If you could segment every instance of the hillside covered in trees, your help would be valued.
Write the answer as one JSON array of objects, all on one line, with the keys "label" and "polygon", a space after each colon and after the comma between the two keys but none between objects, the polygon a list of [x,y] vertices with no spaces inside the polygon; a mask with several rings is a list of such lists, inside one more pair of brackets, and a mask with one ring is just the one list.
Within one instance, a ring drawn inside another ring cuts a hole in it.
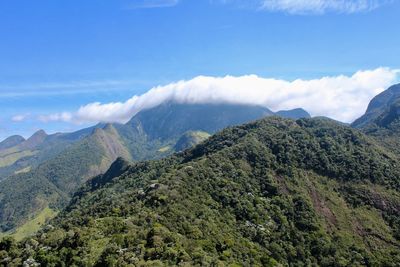
[{"label": "hillside covered in trees", "polygon": [[[27,233],[32,233],[39,229],[40,223],[31,228],[32,222],[37,221],[46,211],[51,210],[51,214],[55,214],[66,206],[74,192],[88,180],[94,176],[105,172],[114,160],[120,157],[130,160],[137,161],[161,158],[190,147],[205,139],[212,134],[228,126],[237,125],[275,114],[268,109],[261,106],[225,104],[182,104],[169,102],[138,113],[127,124],[101,124],[75,132],[66,134],[61,133],[48,135],[43,131],[39,131],[26,141],[21,137],[11,137],[0,143],[0,234],[14,234],[20,238],[22,229],[29,228]],[[286,111],[286,116],[299,115],[297,110]]]},{"label": "hillside covered in trees", "polygon": [[182,266],[274,266],[278,264],[296,266],[314,265],[331,266],[396,266],[400,259],[400,174],[398,157],[361,132],[325,119],[306,119],[294,120],[269,117],[246,125],[228,128],[193,148],[160,160],[139,162],[130,164],[121,159],[117,160],[106,174],[95,177],[76,193],[68,207],[36,235],[18,243],[9,238],[0,241],[0,264],[11,266],[39,263],[43,266],[153,266],[177,265]]}]

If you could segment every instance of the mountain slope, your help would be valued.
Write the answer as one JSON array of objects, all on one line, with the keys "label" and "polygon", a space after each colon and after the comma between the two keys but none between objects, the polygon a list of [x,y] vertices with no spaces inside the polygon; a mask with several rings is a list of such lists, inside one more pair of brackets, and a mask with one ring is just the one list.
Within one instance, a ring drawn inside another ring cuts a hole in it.
[{"label": "mountain slope", "polygon": [[91,134],[95,128],[102,126],[98,125],[96,126],[85,129],[72,133],[60,133],[48,135],[42,130],[38,131],[26,140],[16,143],[12,146],[8,146],[2,149],[0,147],[0,180],[4,179],[13,174],[24,173],[34,169],[42,163],[54,157],[73,144]]},{"label": "mountain slope", "polygon": [[119,156],[123,156],[129,159],[129,155],[115,130],[112,126],[105,126],[105,129],[95,129],[93,134],[70,146],[59,154],[41,164],[36,168],[28,172],[15,175],[8,178],[1,182],[0,193],[0,229],[3,231],[8,231],[22,224],[31,217],[33,217],[44,209],[49,207],[55,210],[62,208],[68,201],[72,193],[81,185],[90,178],[106,171],[114,160]]},{"label": "mountain slope", "polygon": [[179,138],[174,147],[175,152],[176,151],[182,151],[186,149],[190,148],[202,142],[211,136],[210,135],[210,134],[200,131],[188,131]]},{"label": "mountain slope", "polygon": [[373,123],[375,119],[376,119],[396,101],[400,96],[400,84],[396,84],[388,88],[388,89],[374,97],[370,102],[366,111],[364,115],[359,118],[352,123],[352,126],[356,128],[361,128],[369,124],[369,123]]},{"label": "mountain slope", "polygon": [[286,110],[282,110],[275,113],[278,116],[285,118],[297,119],[304,118],[311,118],[311,116],[308,112],[301,108],[296,108],[298,109]]},{"label": "mountain slope", "polygon": [[134,116],[128,124],[134,128],[141,129],[149,139],[158,139],[162,140],[169,139],[178,138],[186,132],[191,130],[202,131],[212,134],[228,126],[237,125],[259,119],[264,117],[273,115],[273,112],[266,108],[258,106],[226,104],[183,104],[168,102],[151,109],[145,110]]},{"label": "mountain slope", "polygon": [[17,145],[25,141],[25,140],[22,136],[16,135],[12,136],[11,136],[5,139],[4,141],[0,142],[0,150],[3,150]]},{"label": "mountain slope", "polygon": [[399,155],[400,153],[400,84],[391,87],[373,99],[370,103],[367,112],[360,118],[355,121],[352,126],[360,129],[365,133],[373,138],[389,150]]},{"label": "mountain slope", "polygon": [[45,229],[35,237],[18,244],[6,240],[0,244],[0,258],[8,264],[29,260],[46,265],[124,266],[129,265],[238,266],[311,265],[334,266],[394,266],[400,261],[400,172],[397,166],[398,158],[358,131],[326,120],[316,119],[287,120],[272,117],[242,126],[225,129],[194,148],[162,160],[136,163],[128,167],[123,162],[110,172],[116,175],[100,176],[97,183],[88,183],[73,199],[70,205]]},{"label": "mountain slope", "polygon": [[[48,207],[56,211],[68,203],[71,194],[89,178],[104,172],[117,157],[122,157],[128,160],[137,160],[161,158],[171,154],[177,149],[176,143],[187,134],[186,130],[197,132],[203,129],[214,132],[232,124],[240,123],[260,118],[271,113],[268,109],[253,106],[223,105],[189,105],[168,103],[139,113],[127,125],[117,124],[101,124],[73,133],[48,135],[42,131],[37,132],[30,138],[12,149],[20,152],[22,158],[3,170],[14,173],[0,184],[0,231],[13,231],[17,227],[39,214]],[[203,140],[204,133],[198,139],[199,135],[194,136],[179,148],[191,146]]]}]

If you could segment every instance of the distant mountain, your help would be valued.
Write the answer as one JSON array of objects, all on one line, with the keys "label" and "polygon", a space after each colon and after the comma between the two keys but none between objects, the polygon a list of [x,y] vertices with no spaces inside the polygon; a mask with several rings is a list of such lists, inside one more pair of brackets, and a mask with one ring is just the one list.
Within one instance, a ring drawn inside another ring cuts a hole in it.
[{"label": "distant mountain", "polygon": [[327,120],[340,124],[347,126],[350,126],[350,123],[347,123],[336,120],[325,116],[315,116],[312,118],[318,119],[322,119]]},{"label": "distant mountain", "polygon": [[285,110],[279,111],[275,113],[276,115],[285,118],[297,119],[304,118],[311,118],[311,116],[308,112],[301,108],[297,108],[295,109],[289,110]]},{"label": "distant mountain", "polygon": [[389,128],[393,128],[399,125],[395,124],[397,123],[400,117],[400,95],[399,97],[395,99],[396,100],[392,102],[388,108],[383,111],[374,121],[374,123],[381,127]]},{"label": "distant mountain", "polygon": [[26,149],[33,149],[41,145],[45,141],[48,136],[44,130],[40,130],[36,132],[32,135],[32,136],[22,143],[20,145],[21,148]]},{"label": "distant mountain", "polygon": [[400,96],[400,83],[392,86],[383,92],[373,98],[370,102],[366,111],[364,115],[359,118],[352,123],[352,126],[356,128],[361,128],[373,122],[380,116],[389,109],[392,104],[397,101]]},{"label": "distant mountain", "polygon": [[128,123],[132,128],[139,129],[150,139],[155,139],[164,140],[174,138],[178,138],[186,132],[192,130],[203,131],[212,134],[226,127],[241,124],[268,116],[274,115],[274,113],[265,107],[246,105],[222,104],[182,104],[171,102],[167,102],[154,108],[142,111],[134,117]]},{"label": "distant mountain", "polygon": [[0,229],[3,231],[9,231],[26,222],[30,218],[34,218],[44,210],[49,208],[54,211],[61,209],[68,202],[71,195],[86,181],[90,178],[107,170],[112,162],[120,155],[129,159],[129,153],[126,149],[118,134],[112,126],[106,126],[102,129],[96,128],[92,130],[92,134],[68,146],[58,154],[50,158],[29,171],[11,176],[3,180],[0,184]]},{"label": "distant mountain", "polygon": [[5,141],[0,142],[0,150],[6,149],[17,145],[25,141],[25,140],[22,136],[16,135],[12,136],[11,136],[4,140]]},{"label": "distant mountain", "polygon": [[306,119],[294,120],[271,117],[244,125],[225,129],[193,148],[164,159],[129,164],[119,158],[107,173],[87,182],[74,196],[68,207],[36,235],[18,244],[6,238],[0,245],[0,261],[6,265],[17,265],[24,262],[44,266],[271,266],[396,266],[400,259],[400,179],[399,158],[357,130],[325,119]]},{"label": "distant mountain", "polygon": [[87,180],[106,171],[112,162],[119,157],[135,161],[161,158],[190,147],[206,139],[208,136],[226,127],[255,120],[275,114],[266,108],[256,106],[204,104],[188,105],[190,104],[166,103],[159,106],[140,112],[126,124],[101,124],[73,133],[48,135],[43,131],[39,131],[27,140],[7,150],[0,151],[0,174],[4,175],[4,181],[0,183],[0,228],[3,232],[15,230],[19,226],[41,214],[43,210],[50,209],[54,211],[62,209],[68,202],[72,194]]},{"label": "distant mountain", "polygon": [[96,125],[98,126],[88,128],[83,130],[72,133],[60,133],[48,135],[42,130],[40,130],[35,133],[29,138],[25,140],[20,137],[13,137],[20,141],[0,148],[0,181],[11,175],[28,172],[47,160],[52,158],[71,145],[87,136],[97,127],[101,127],[101,125]]},{"label": "distant mountain", "polygon": [[374,98],[371,101],[365,114],[354,122],[351,126],[358,128],[368,135],[372,137],[377,141],[388,149],[399,155],[400,153],[400,83],[391,87]]}]

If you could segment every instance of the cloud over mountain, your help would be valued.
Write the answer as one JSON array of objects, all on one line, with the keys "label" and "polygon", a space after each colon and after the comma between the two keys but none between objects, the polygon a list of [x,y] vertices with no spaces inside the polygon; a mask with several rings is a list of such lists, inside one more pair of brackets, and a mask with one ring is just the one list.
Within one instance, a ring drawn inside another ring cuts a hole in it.
[{"label": "cloud over mountain", "polygon": [[399,71],[387,68],[378,68],[376,69],[359,71],[350,76],[343,75],[323,77],[319,79],[286,81],[281,79],[263,78],[255,75],[215,77],[199,76],[189,80],[184,80],[161,86],[155,87],[141,95],[136,95],[124,102],[100,103],[101,102],[90,103],[81,107],[76,112],[64,112],[41,116],[40,121],[63,121],[76,123],[97,122],[125,122],[141,110],[153,107],[167,101],[175,101],[181,103],[224,103],[262,105],[275,111],[283,109],[290,109],[301,107],[307,110],[312,116],[327,116],[345,122],[350,122],[364,113],[370,99],[397,81]]}]

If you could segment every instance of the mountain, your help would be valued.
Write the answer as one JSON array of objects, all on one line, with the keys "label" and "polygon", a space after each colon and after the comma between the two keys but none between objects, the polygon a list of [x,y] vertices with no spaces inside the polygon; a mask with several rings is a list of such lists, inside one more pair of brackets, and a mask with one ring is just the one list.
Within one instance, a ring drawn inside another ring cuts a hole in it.
[{"label": "mountain", "polygon": [[275,113],[276,115],[285,118],[297,119],[304,118],[311,118],[311,116],[308,112],[301,108],[297,108],[295,109],[289,110],[285,110],[279,111]]},{"label": "mountain", "polygon": [[396,154],[400,154],[400,84],[391,87],[374,98],[371,101],[365,114],[354,122],[353,122],[352,126],[359,129],[373,138],[382,145]]},{"label": "mountain", "polygon": [[0,150],[6,149],[17,145],[25,141],[25,140],[22,136],[16,135],[12,136],[11,136],[5,139],[4,141],[0,142]]},{"label": "mountain", "polygon": [[43,210],[50,209],[55,212],[63,207],[69,200],[72,194],[79,186],[90,178],[104,172],[119,155],[124,156],[129,159],[129,154],[124,147],[115,131],[112,127],[104,127],[104,129],[94,129],[92,134],[69,146],[62,152],[42,163],[30,171],[11,176],[1,182],[0,191],[0,228],[3,232],[12,230],[17,226],[24,224],[28,220],[41,214]]},{"label": "mountain", "polygon": [[392,86],[383,92],[374,97],[370,102],[366,111],[364,115],[359,118],[352,123],[352,126],[356,128],[361,128],[369,124],[374,122],[382,113],[389,109],[392,104],[400,97],[400,83]]},{"label": "mountain", "polygon": [[[51,211],[55,213],[62,209],[68,202],[75,191],[85,182],[92,177],[105,172],[113,162],[119,157],[135,161],[161,158],[201,142],[211,134],[226,127],[251,121],[274,114],[268,109],[256,106],[230,105],[209,105],[205,104],[195,105],[172,103],[166,103],[159,106],[140,112],[126,124],[101,124],[73,133],[48,135],[43,131],[39,131],[27,140],[7,150],[0,151],[0,162],[7,162],[0,170],[4,177],[0,184],[0,232],[14,233],[20,237],[20,228],[25,229],[27,224],[41,216],[43,211]],[[27,232],[31,233],[38,229],[39,224],[37,224]],[[11,156],[13,161],[7,161]]]},{"label": "mountain", "polygon": [[34,169],[42,163],[54,157],[61,152],[66,149],[71,145],[77,142],[92,133],[94,128],[101,127],[101,125],[97,125],[97,126],[89,128],[72,133],[60,133],[48,135],[42,130],[39,130],[26,140],[21,139],[20,137],[16,137],[20,142],[11,143],[8,146],[0,147],[0,181],[12,175],[29,172],[29,171]]},{"label": "mountain", "polygon": [[174,147],[175,151],[182,151],[186,149],[190,148],[204,141],[211,136],[210,135],[210,134],[200,131],[189,131],[182,135],[182,136],[177,142]]},{"label": "mountain", "polygon": [[150,139],[155,139],[164,140],[174,138],[178,138],[186,132],[193,130],[206,132],[212,134],[226,127],[234,125],[238,125],[265,117],[274,115],[274,113],[265,107],[246,105],[222,104],[182,104],[171,102],[166,102],[154,108],[142,111],[131,119],[128,123],[132,128],[139,129]]},{"label": "mountain", "polygon": [[271,117],[244,125],[225,129],[193,148],[163,159],[129,164],[119,158],[107,173],[87,182],[75,195],[67,207],[35,236],[18,243],[7,238],[0,242],[0,261],[6,265],[27,263],[45,266],[277,266],[395,266],[400,260],[400,181],[399,158],[359,131],[332,121],[321,119],[306,119],[294,120]]}]

